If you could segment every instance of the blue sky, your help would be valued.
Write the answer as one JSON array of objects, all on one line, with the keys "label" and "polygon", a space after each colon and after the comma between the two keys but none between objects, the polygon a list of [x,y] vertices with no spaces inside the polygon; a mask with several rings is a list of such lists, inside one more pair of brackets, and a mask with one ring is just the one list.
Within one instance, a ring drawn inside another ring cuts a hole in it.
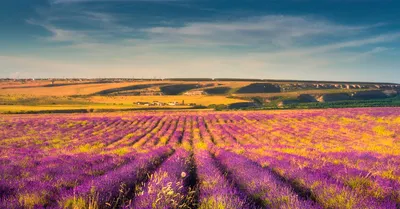
[{"label": "blue sky", "polygon": [[337,80],[400,82],[400,3],[394,0],[256,0],[3,0],[0,4],[0,77],[26,78],[53,77],[126,77],[130,78],[203,77],[259,78],[278,79]]}]

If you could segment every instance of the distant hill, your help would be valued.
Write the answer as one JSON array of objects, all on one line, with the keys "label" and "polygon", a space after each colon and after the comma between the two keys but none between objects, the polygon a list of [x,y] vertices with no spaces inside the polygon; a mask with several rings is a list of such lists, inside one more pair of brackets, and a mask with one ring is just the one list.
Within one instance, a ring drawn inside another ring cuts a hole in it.
[{"label": "distant hill", "polygon": [[236,93],[276,93],[281,92],[281,89],[279,85],[267,83],[253,83],[249,85],[241,88],[236,91]]},{"label": "distant hill", "polygon": [[232,88],[228,87],[214,87],[216,88],[211,88],[203,90],[208,94],[211,95],[223,95],[228,93]]},{"label": "distant hill", "polygon": [[[107,79],[21,79],[17,80],[5,79],[0,79],[0,94],[18,94],[33,95],[52,96],[93,95],[115,96],[154,95],[179,95],[183,94],[190,95],[223,95],[230,96],[235,95],[239,96],[243,94],[263,94],[278,93],[318,91],[318,93],[353,93],[361,91],[400,91],[400,85],[392,83],[351,82],[319,81],[274,80],[268,79],[258,79],[204,78],[181,78],[159,79],[132,79],[111,78]],[[360,98],[369,97],[370,93],[366,95],[359,93],[355,96]]]}]

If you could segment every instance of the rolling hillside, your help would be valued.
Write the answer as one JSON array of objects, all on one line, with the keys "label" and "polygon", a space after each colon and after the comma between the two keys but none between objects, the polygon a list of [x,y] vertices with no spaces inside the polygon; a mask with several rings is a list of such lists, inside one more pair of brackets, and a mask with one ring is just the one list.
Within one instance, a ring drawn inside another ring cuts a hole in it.
[{"label": "rolling hillside", "polygon": [[363,101],[381,99],[394,98],[400,93],[400,85],[387,83],[334,82],[286,81],[273,81],[237,79],[238,80],[218,79],[211,80],[203,79],[196,80],[192,79],[136,80],[106,79],[98,80],[87,80],[26,80],[20,81],[0,80],[0,103],[2,111],[21,109],[66,109],[93,108],[112,109],[153,108],[153,106],[174,106],[174,108],[203,107],[209,107],[217,109],[256,108],[270,107],[277,108],[295,104],[335,102],[340,101]]}]

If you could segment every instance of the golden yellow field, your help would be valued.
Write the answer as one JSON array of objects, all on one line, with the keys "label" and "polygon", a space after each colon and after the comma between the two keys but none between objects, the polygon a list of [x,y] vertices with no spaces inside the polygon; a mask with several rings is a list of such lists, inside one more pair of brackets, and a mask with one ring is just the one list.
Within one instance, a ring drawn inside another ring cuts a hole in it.
[{"label": "golden yellow field", "polygon": [[[2,81],[4,82],[0,82],[0,89],[5,88],[22,87],[34,87],[41,86],[49,84],[51,84],[51,81],[30,81],[24,82],[6,81]],[[59,83],[60,82],[56,83],[59,84]]]},{"label": "golden yellow field", "polygon": [[50,111],[54,111],[71,110],[72,113],[74,109],[75,110],[92,110],[96,111],[107,110],[133,110],[138,109],[136,110],[145,109],[188,109],[192,107],[190,106],[153,106],[149,107],[134,105],[115,105],[109,104],[101,105],[103,104],[98,105],[94,104],[95,105],[40,105],[36,106],[20,105],[0,105],[0,113],[12,113],[31,112]]},{"label": "golden yellow field", "polygon": [[5,112],[12,111],[10,112],[27,111],[34,111],[53,110],[58,110],[77,109],[84,109],[89,108],[89,106],[73,105],[41,105],[37,106],[19,105],[0,105],[0,112]]},{"label": "golden yellow field", "polygon": [[[222,87],[226,87],[237,88],[242,87],[249,84],[249,82],[193,82],[171,81],[163,82],[165,81],[138,81],[132,82],[110,83],[91,83],[79,84],[83,82],[73,82],[74,85],[56,86],[52,87],[44,86],[52,83],[49,81],[31,81],[26,83],[8,82],[0,83],[0,95],[21,95],[44,96],[62,96],[83,95],[87,95],[96,93],[104,90],[129,86],[147,84],[167,83],[174,84],[180,84],[184,83],[188,84],[193,83],[198,83],[202,85],[209,84],[213,84],[213,87],[207,87],[205,88]],[[57,82],[54,84],[67,84],[69,83]],[[204,89],[203,87],[198,89]]]},{"label": "golden yellow field", "polygon": [[21,95],[48,96],[63,96],[82,95],[86,95],[95,93],[104,90],[114,88],[124,87],[126,86],[135,85],[135,83],[128,82],[126,83],[111,83],[89,84],[80,84],[64,86],[46,87],[42,87],[20,88],[4,89],[0,89],[0,94],[9,94],[13,95],[17,94]]}]

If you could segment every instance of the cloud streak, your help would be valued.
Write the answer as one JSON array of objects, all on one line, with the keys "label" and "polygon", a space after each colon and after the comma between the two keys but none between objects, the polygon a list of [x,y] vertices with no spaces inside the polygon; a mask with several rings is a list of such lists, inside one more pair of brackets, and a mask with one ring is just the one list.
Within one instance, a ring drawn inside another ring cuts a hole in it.
[{"label": "cloud streak", "polygon": [[[91,6],[75,4],[81,2],[112,2],[95,0],[53,0],[49,11],[39,11],[39,18],[28,19],[27,23],[40,27],[50,34],[39,39],[47,43],[64,43],[53,48],[55,54],[68,54],[68,56],[57,55],[51,60],[41,57],[0,57],[0,60],[7,64],[9,69],[32,69],[31,72],[42,70],[48,72],[55,68],[65,75],[78,76],[81,70],[95,74],[99,72],[106,76],[171,77],[182,77],[194,75],[201,77],[260,77],[317,79],[328,78],[334,71],[328,69],[341,63],[353,64],[367,57],[373,59],[375,55],[389,51],[383,45],[400,40],[400,33],[374,34],[369,31],[385,26],[384,24],[346,25],[311,16],[269,15],[234,19],[230,21],[211,20],[168,22],[161,18],[159,22],[135,24],[135,16],[126,16],[105,11]],[[72,68],[79,69],[73,72],[67,70]]]},{"label": "cloud streak", "polygon": [[51,36],[49,36],[42,39],[44,40],[54,42],[80,42],[84,41],[88,39],[88,34],[75,30],[70,30],[59,28],[55,26],[48,23],[41,23],[30,19],[31,20],[27,20],[27,23],[34,25],[39,26],[51,33]]},{"label": "cloud streak", "polygon": [[266,44],[278,46],[289,46],[294,44],[298,41],[307,40],[319,36],[345,36],[359,33],[372,27],[377,27],[380,25],[362,26],[350,26],[340,25],[329,22],[305,17],[287,16],[282,16],[268,15],[270,16],[256,17],[230,22],[221,22],[189,23],[179,27],[155,27],[142,30],[148,33],[150,37],[154,39],[181,40],[197,40],[197,45],[201,40],[205,43],[211,42],[214,44],[219,41],[225,44],[228,39],[234,46],[238,43],[253,44]]},{"label": "cloud streak", "polygon": [[[107,39],[115,39],[115,37],[125,34],[133,33],[134,29],[123,25],[119,24],[117,18],[110,14],[102,12],[90,11],[81,8],[71,7],[67,7],[73,11],[66,9],[61,9],[57,8],[52,8],[47,11],[43,11],[39,12],[40,18],[25,20],[28,24],[41,27],[51,34],[50,36],[42,37],[42,39],[51,42],[67,42],[75,44],[78,43],[103,42]],[[70,26],[68,28],[64,25]]]},{"label": "cloud streak", "polygon": [[[304,16],[270,15],[237,19],[232,21],[221,21],[187,22],[179,25],[172,23],[166,25],[162,23],[154,27],[143,26],[139,27],[129,24],[129,19],[122,24],[118,16],[85,8],[65,7],[60,8],[56,6],[49,11],[41,14],[42,18],[38,20],[28,20],[28,23],[40,26],[50,32],[51,36],[44,39],[55,42],[70,42],[72,47],[83,47],[88,49],[92,46],[106,46],[111,39],[114,46],[125,48],[131,46],[152,49],[161,48],[194,50],[199,49],[210,49],[236,47],[238,52],[254,53],[254,51],[278,53],[282,50],[285,54],[289,51],[296,55],[301,53],[306,54],[318,53],[341,49],[361,46],[376,43],[389,42],[398,38],[398,34],[388,34],[367,38],[357,38],[364,35],[368,30],[383,26],[383,24],[359,25],[343,25],[320,19]],[[337,41],[318,45],[314,44],[318,38],[328,38]],[[79,28],[65,28],[60,23],[60,19],[63,24],[67,21]],[[56,0],[67,2],[84,0]],[[354,37],[351,41],[341,41],[349,38]],[[73,13],[67,11],[75,8]]]}]

